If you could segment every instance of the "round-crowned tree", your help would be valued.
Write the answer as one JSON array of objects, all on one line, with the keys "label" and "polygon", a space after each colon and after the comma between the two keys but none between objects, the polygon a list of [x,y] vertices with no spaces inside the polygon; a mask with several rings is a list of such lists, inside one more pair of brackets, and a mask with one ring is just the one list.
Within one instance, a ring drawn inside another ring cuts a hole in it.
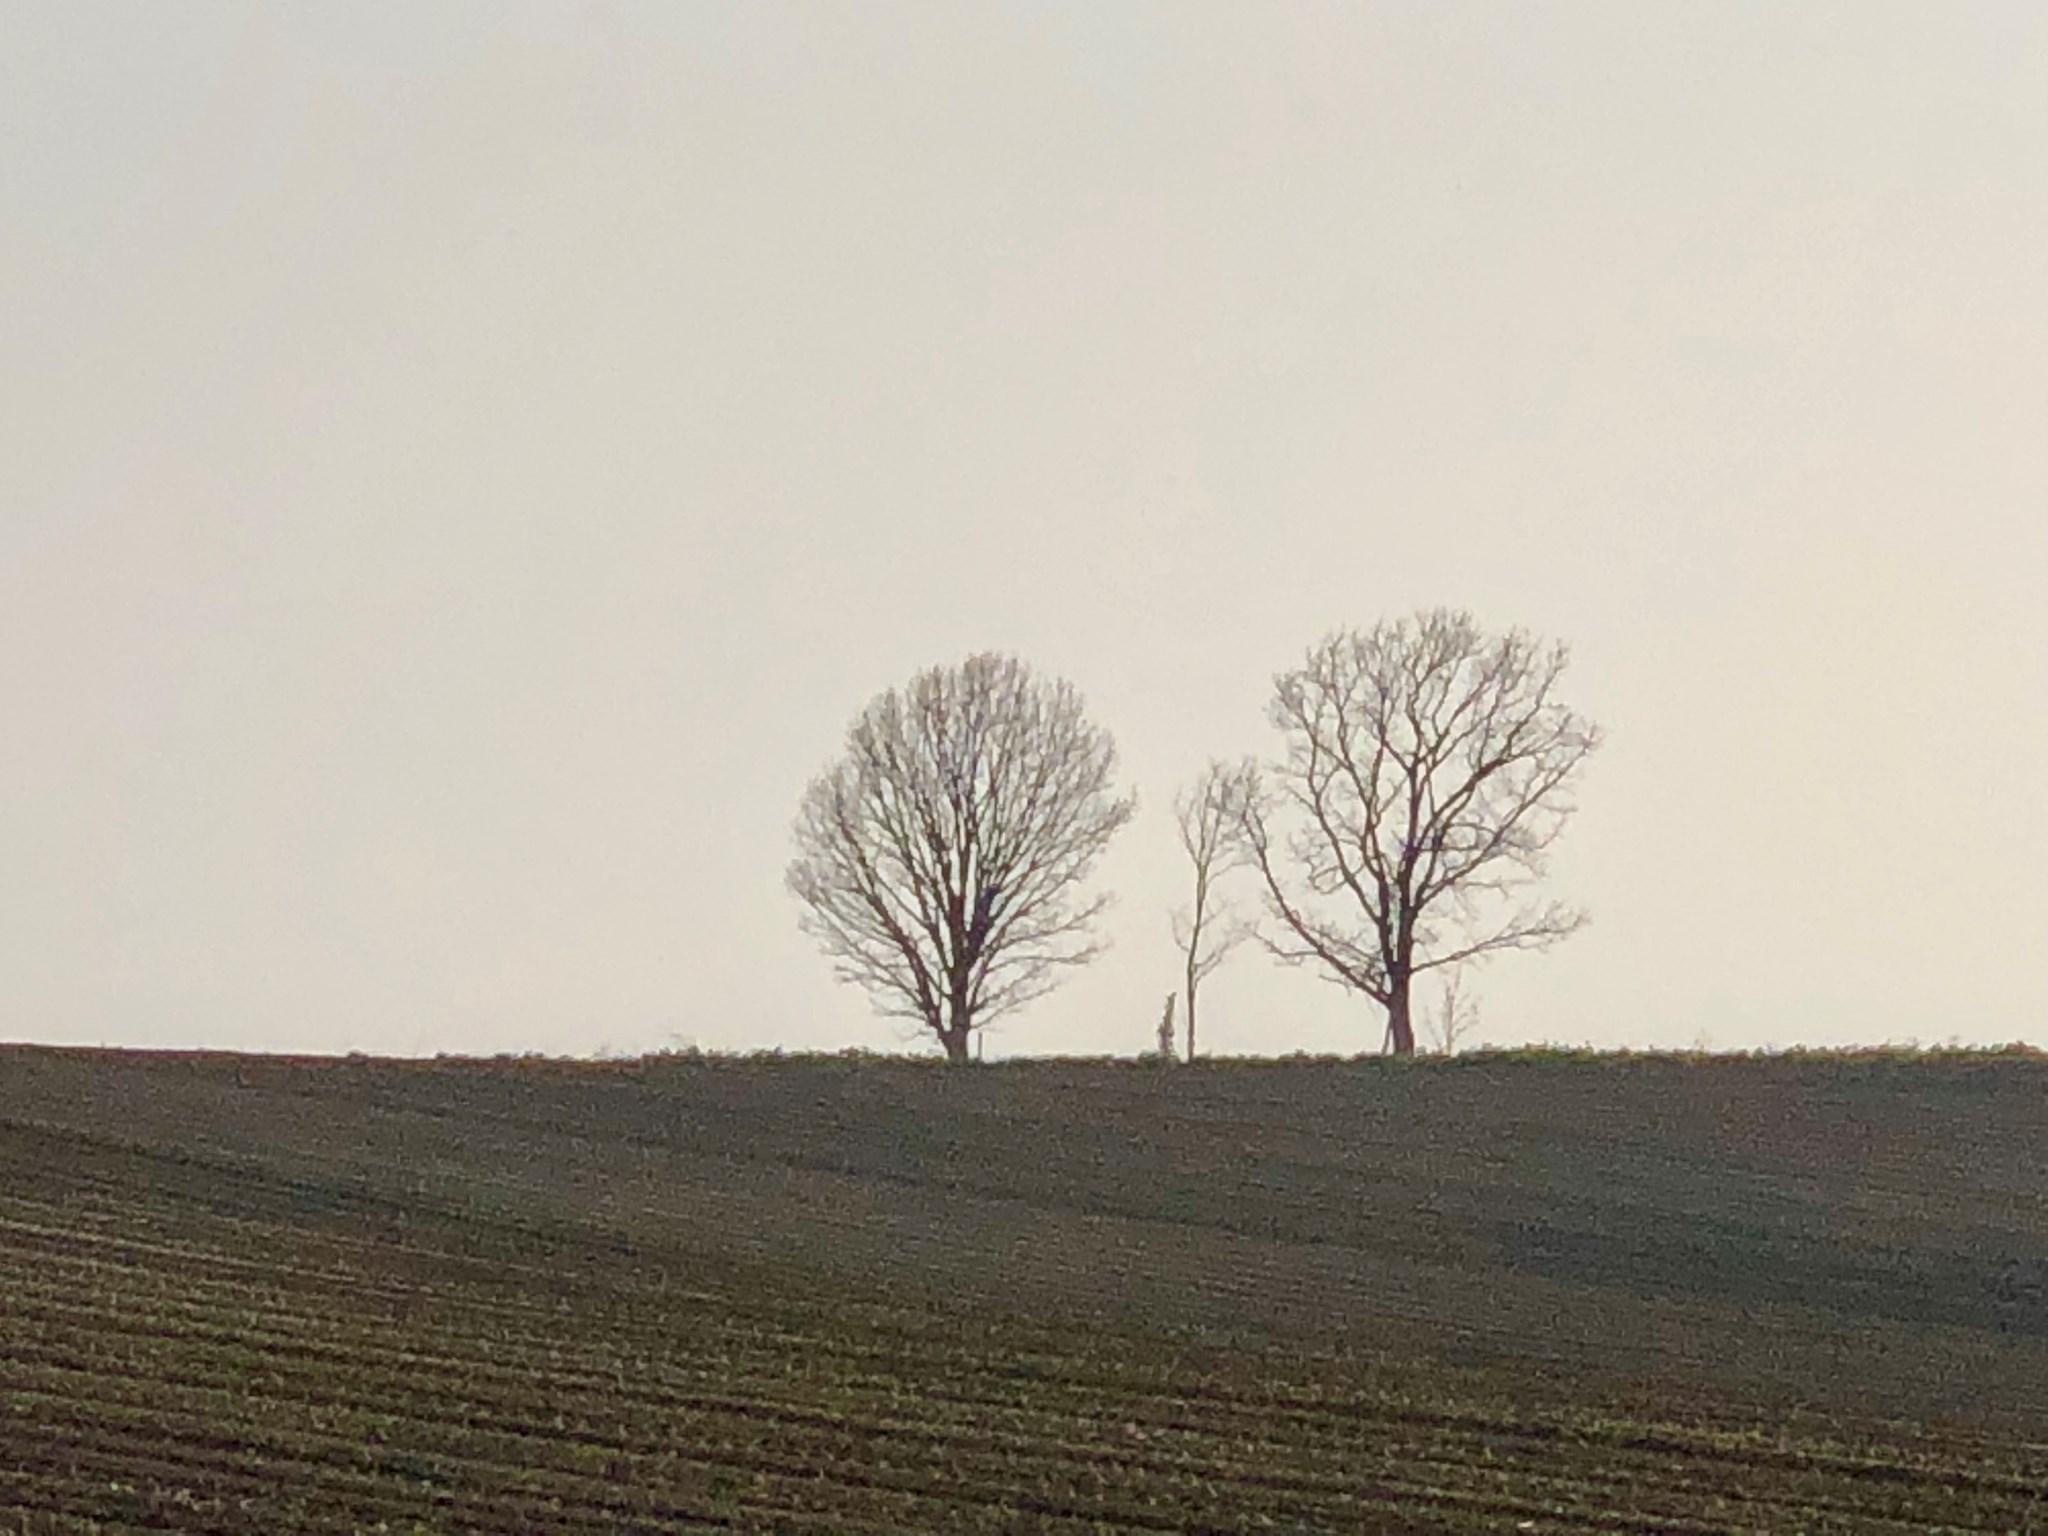
[{"label": "round-crowned tree", "polygon": [[810,783],[801,803],[786,884],[802,905],[801,924],[831,959],[838,977],[866,988],[881,1013],[912,1020],[936,1039],[954,1064],[969,1061],[974,1031],[1052,990],[1064,973],[1102,952],[1096,923],[1112,898],[1085,888],[1095,862],[1135,810],[1135,799],[1113,787],[1117,753],[1110,735],[1087,719],[1079,692],[1063,680],[1040,678],[1017,658],[981,653],[956,666],[931,668],[873,700],[851,725],[842,757]]}]

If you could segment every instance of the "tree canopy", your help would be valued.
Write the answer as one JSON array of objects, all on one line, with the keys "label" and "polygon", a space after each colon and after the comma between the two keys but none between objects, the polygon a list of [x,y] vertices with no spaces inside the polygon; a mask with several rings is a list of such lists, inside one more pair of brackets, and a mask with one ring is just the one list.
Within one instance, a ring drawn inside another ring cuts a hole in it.
[{"label": "tree canopy", "polygon": [[913,1020],[932,1035],[955,1063],[967,1060],[975,1030],[1043,995],[1103,948],[1096,923],[1112,898],[1084,890],[1094,863],[1135,810],[1135,799],[1113,789],[1117,753],[1110,735],[1087,719],[1080,694],[1066,681],[1042,679],[1015,658],[984,652],[957,666],[931,668],[873,700],[848,729],[844,755],[811,783],[802,800],[786,884],[803,905],[802,926],[821,946],[841,979],[864,986],[883,1013]]}]

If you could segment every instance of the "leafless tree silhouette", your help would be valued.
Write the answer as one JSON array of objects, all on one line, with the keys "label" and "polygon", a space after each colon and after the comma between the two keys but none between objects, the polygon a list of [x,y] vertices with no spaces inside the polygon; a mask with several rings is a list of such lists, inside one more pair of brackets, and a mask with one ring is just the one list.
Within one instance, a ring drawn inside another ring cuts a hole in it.
[{"label": "leafless tree silhouette", "polygon": [[1111,898],[1080,890],[1098,857],[1135,810],[1135,800],[1113,792],[1116,751],[1109,735],[1086,719],[1080,695],[1066,682],[1041,680],[1014,658],[982,653],[955,667],[930,669],[873,700],[849,729],[843,757],[810,784],[801,803],[787,885],[804,906],[801,924],[833,961],[839,978],[862,985],[885,1014],[912,1019],[934,1036],[954,1063],[968,1062],[975,1030],[1051,990],[1063,973],[1101,952],[1095,924]]},{"label": "leafless tree silhouette", "polygon": [[1199,986],[1252,931],[1249,926],[1219,898],[1218,881],[1240,858],[1244,844],[1238,833],[1247,781],[1243,770],[1211,760],[1197,780],[1178,796],[1174,806],[1178,835],[1192,875],[1191,902],[1171,914],[1171,933],[1183,960],[1183,993],[1186,1005],[1185,1044],[1187,1060],[1194,1061],[1196,1052],[1197,997]]},{"label": "leafless tree silhouette", "polygon": [[1438,1007],[1433,1026],[1434,1044],[1439,1054],[1447,1056],[1456,1054],[1460,1045],[1478,1025],[1480,1012],[1478,1000],[1464,990],[1465,972],[1463,968],[1454,968],[1445,973]]},{"label": "leafless tree silhouette", "polygon": [[1556,699],[1569,651],[1516,630],[1489,637],[1466,612],[1439,609],[1328,637],[1277,682],[1269,717],[1285,738],[1284,760],[1243,770],[1252,778],[1239,823],[1249,859],[1259,874],[1273,926],[1260,936],[1276,957],[1312,965],[1385,1007],[1390,1047],[1399,1055],[1416,1050],[1410,991],[1414,976],[1508,950],[1543,949],[1579,929],[1586,915],[1567,905],[1523,899],[1575,807],[1571,796],[1581,765],[1600,743],[1600,730]]}]

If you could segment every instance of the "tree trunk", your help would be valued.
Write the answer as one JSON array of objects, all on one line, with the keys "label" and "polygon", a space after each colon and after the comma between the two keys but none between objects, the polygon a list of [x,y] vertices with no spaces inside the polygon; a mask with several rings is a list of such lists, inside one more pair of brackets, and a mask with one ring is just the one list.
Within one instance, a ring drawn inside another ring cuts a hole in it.
[{"label": "tree trunk", "polygon": [[952,1065],[969,1064],[974,1043],[973,1009],[964,984],[956,984],[949,990],[943,1023],[935,1029]]},{"label": "tree trunk", "polygon": [[1398,1056],[1414,1056],[1416,1047],[1410,1007],[1411,978],[1404,973],[1392,978],[1386,1006],[1392,1053]]},{"label": "tree trunk", "polygon": [[1191,1063],[1195,1060],[1196,1048],[1196,996],[1198,983],[1191,949],[1185,981],[1186,1013],[1186,1060]]}]

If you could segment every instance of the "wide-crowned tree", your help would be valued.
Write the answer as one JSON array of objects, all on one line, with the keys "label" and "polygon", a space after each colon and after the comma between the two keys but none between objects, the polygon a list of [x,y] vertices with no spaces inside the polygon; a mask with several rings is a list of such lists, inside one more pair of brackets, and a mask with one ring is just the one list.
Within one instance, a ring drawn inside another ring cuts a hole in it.
[{"label": "wide-crowned tree", "polygon": [[1417,975],[1508,950],[1544,948],[1576,931],[1587,920],[1580,909],[1530,896],[1548,851],[1572,814],[1574,782],[1601,733],[1556,697],[1569,652],[1518,630],[1490,636],[1466,612],[1438,609],[1325,638],[1297,668],[1278,676],[1269,715],[1285,741],[1282,759],[1244,767],[1241,830],[1250,862],[1262,881],[1270,922],[1260,936],[1276,956],[1311,965],[1378,1002],[1386,1011],[1388,1040],[1397,1054],[1413,1054],[1412,982]]},{"label": "wide-crowned tree", "polygon": [[1014,657],[981,653],[954,667],[935,667],[874,699],[849,728],[844,755],[808,786],[798,817],[787,885],[803,906],[802,925],[832,960],[838,977],[865,987],[882,1013],[917,1021],[957,1064],[969,1060],[974,1030],[1040,996],[1103,948],[1095,925],[1111,898],[1084,889],[1095,862],[1135,809],[1134,799],[1113,789],[1117,753],[1110,735],[1087,719],[1081,697],[1066,681],[1041,679]]}]

